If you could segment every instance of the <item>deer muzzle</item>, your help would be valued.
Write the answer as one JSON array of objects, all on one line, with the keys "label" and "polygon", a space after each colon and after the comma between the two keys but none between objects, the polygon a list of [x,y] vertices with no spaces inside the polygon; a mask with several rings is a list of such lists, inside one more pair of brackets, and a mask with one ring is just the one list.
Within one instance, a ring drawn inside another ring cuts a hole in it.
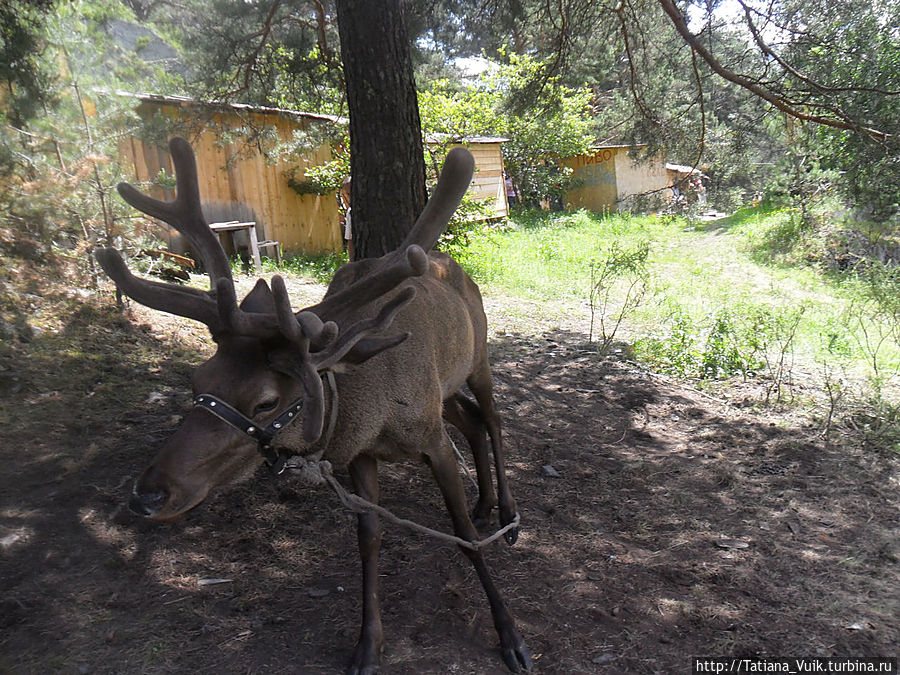
[{"label": "deer muzzle", "polygon": [[195,408],[180,427],[159,451],[153,461],[141,474],[135,483],[128,501],[129,508],[136,514],[158,521],[170,521],[178,518],[205,500],[214,488],[240,480],[257,469],[262,460],[252,439],[227,426],[215,417],[202,410]]},{"label": "deer muzzle", "polygon": [[201,481],[192,481],[192,485],[173,479],[160,470],[160,464],[154,464],[147,468],[135,483],[128,501],[128,507],[134,514],[158,521],[170,521],[178,518],[205,499],[211,486]]}]

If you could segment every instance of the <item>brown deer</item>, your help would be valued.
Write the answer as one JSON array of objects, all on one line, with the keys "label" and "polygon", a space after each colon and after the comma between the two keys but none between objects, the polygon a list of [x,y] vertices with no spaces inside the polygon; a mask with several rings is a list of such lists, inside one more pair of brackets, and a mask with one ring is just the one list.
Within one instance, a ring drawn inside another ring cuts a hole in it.
[{"label": "brown deer", "polygon": [[[249,475],[264,462],[280,472],[287,455],[321,458],[348,470],[356,494],[376,504],[378,497],[377,461],[420,460],[429,466],[446,503],[456,535],[469,542],[479,537],[469,513],[451,442],[444,428],[442,417],[462,431],[474,454],[479,492],[473,515],[476,522],[487,521],[496,502],[503,526],[515,521],[516,507],[506,479],[499,417],[494,406],[491,375],[486,350],[486,320],[478,287],[450,257],[432,250],[471,181],[474,163],[470,152],[458,148],[449,154],[432,197],[400,248],[381,257],[348,263],[339,269],[320,303],[294,314],[282,278],[274,276],[271,288],[261,279],[238,306],[229,261],[202,214],[195,158],[188,141],[176,137],[169,143],[176,172],[176,198],[171,203],[152,199],[124,182],[117,187],[122,197],[136,209],[170,224],[189,240],[210,276],[210,291],[139,279],[131,274],[115,249],[99,249],[95,255],[122,292],[146,306],[204,322],[218,346],[215,355],[192,374],[195,406],[135,484],[129,506],[139,514],[161,521],[178,518],[205,499],[212,488]],[[358,515],[358,540],[363,572],[362,629],[348,673],[376,673],[383,643],[377,560],[382,535],[378,516],[370,511]],[[531,657],[479,551],[459,547],[471,561],[487,595],[505,663],[514,672],[531,669]],[[485,431],[491,442],[499,496],[495,501]],[[517,539],[515,527],[504,535],[510,545]],[[459,391],[465,383],[478,403]]]}]

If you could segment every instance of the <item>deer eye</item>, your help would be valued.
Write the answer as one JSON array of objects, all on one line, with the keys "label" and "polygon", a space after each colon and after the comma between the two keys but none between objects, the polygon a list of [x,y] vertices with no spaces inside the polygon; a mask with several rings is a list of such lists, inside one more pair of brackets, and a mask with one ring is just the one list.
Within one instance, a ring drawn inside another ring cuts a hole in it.
[{"label": "deer eye", "polygon": [[277,406],[279,401],[277,397],[275,398],[265,400],[256,406],[254,410],[254,416],[256,415],[274,410]]}]

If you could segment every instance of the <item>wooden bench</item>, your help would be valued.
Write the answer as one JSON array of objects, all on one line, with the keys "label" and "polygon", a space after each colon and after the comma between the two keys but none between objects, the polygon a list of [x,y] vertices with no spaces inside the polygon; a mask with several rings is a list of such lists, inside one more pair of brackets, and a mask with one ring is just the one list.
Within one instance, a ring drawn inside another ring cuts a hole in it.
[{"label": "wooden bench", "polygon": [[260,249],[274,248],[274,256],[277,264],[281,264],[281,257],[280,242],[272,240],[258,241],[256,231],[256,221],[250,221],[245,222],[235,221],[228,221],[224,222],[212,223],[209,226],[212,231],[218,235],[229,233],[233,235],[234,232],[246,230],[248,234],[250,253],[256,271],[261,272],[261,260]]}]

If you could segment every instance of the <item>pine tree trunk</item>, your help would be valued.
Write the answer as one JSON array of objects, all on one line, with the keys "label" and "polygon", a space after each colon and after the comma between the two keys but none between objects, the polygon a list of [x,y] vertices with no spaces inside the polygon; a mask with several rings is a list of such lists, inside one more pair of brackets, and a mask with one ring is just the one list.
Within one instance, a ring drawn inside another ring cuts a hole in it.
[{"label": "pine tree trunk", "polygon": [[426,201],[425,174],[420,122],[408,36],[403,15],[402,0],[337,0],[337,14],[350,117],[351,172],[352,176],[351,197],[354,258],[376,257],[396,248],[407,234]]}]

